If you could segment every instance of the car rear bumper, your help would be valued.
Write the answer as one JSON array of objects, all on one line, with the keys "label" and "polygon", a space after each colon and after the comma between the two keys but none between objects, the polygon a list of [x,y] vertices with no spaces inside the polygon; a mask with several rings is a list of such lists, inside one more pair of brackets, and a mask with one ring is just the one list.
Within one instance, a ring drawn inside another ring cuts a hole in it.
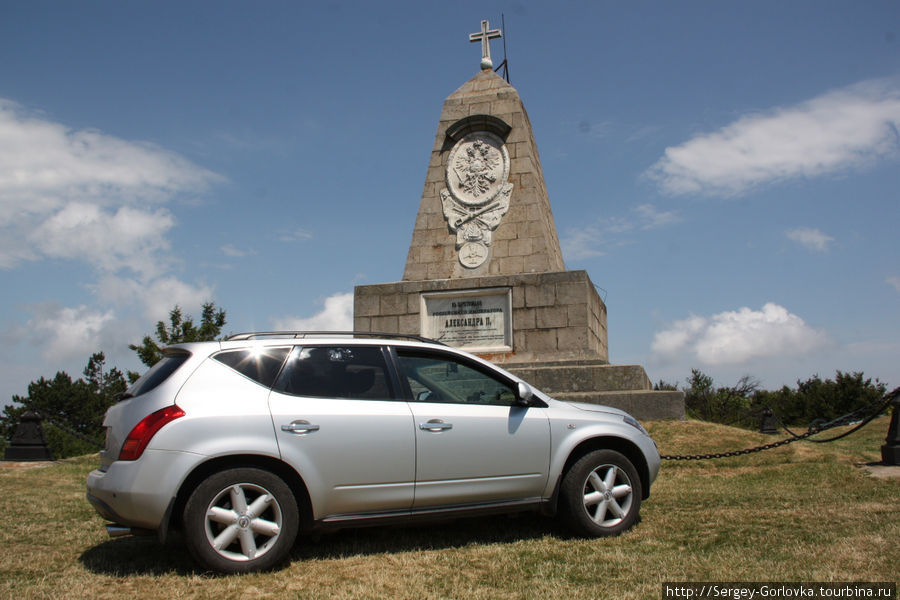
[{"label": "car rear bumper", "polygon": [[135,528],[156,530],[165,525],[168,509],[180,486],[182,478],[203,458],[197,454],[148,449],[140,459],[135,461],[115,461],[104,470],[95,470],[87,476],[87,499],[100,516],[119,525]]}]

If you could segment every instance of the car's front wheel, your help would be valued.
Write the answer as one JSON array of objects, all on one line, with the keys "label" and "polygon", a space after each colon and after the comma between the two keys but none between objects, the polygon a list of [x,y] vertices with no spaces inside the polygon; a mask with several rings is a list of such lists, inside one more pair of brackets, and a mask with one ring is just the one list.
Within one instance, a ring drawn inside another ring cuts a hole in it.
[{"label": "car's front wheel", "polygon": [[215,473],[202,482],[189,497],[183,514],[186,544],[194,558],[206,568],[224,573],[242,573],[266,570],[282,562],[288,555],[296,538],[299,522],[298,506],[292,492],[282,479],[270,472],[254,468],[236,468]]},{"label": "car's front wheel", "polygon": [[560,507],[563,518],[576,534],[591,537],[615,536],[632,527],[638,518],[642,494],[641,482],[633,464],[621,453],[611,450],[596,450],[585,455],[573,464],[563,478],[560,491]]}]

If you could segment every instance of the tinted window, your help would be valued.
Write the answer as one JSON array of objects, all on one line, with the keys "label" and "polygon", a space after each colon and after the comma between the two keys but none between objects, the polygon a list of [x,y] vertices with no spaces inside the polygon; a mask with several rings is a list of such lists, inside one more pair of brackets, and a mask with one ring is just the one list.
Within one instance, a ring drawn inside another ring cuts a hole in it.
[{"label": "tinted window", "polygon": [[245,376],[268,388],[272,386],[290,349],[288,348],[262,348],[260,349],[246,349],[222,352],[214,356],[214,359],[230,367]]},{"label": "tinted window", "polygon": [[473,364],[467,364],[451,356],[417,353],[397,350],[401,373],[409,385],[414,400],[425,402],[444,402],[474,404],[485,404],[509,406],[516,404],[516,394],[513,386]]},{"label": "tinted window", "polygon": [[380,347],[370,347],[352,346],[346,347],[324,346],[320,347],[296,347],[289,357],[275,386],[275,390],[292,395],[314,397],[384,400],[393,398],[384,356]]},{"label": "tinted window", "polygon": [[153,366],[127,390],[125,397],[131,397],[140,395],[148,392],[161,384],[185,362],[189,358],[190,354],[182,352],[165,354],[163,358]]}]

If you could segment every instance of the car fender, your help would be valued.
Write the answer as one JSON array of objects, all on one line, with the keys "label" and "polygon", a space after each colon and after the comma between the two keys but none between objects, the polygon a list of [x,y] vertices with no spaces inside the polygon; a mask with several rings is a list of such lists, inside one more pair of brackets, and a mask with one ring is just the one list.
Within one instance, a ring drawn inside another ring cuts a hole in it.
[{"label": "car fender", "polygon": [[636,449],[642,458],[643,464],[634,464],[638,471],[645,470],[648,485],[654,480],[658,471],[659,457],[656,447],[651,438],[643,435],[631,426],[624,423],[619,424],[613,421],[602,423],[573,419],[551,422],[551,435],[554,441],[553,445],[554,451],[550,459],[550,477],[544,496],[552,497],[574,453],[585,444],[591,444],[591,440],[599,440],[603,438],[615,439],[616,443],[606,443],[591,447],[616,449],[624,444]]}]

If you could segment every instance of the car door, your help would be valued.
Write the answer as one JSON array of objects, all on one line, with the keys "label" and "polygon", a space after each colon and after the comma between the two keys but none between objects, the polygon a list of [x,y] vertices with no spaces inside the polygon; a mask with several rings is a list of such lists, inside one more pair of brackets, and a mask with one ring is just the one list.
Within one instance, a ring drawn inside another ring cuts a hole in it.
[{"label": "car door", "polygon": [[400,512],[410,510],[413,500],[415,468],[415,438],[411,413],[407,402],[397,398],[381,347],[348,345],[343,347],[310,345],[294,348],[270,394],[269,403],[281,456],[300,473],[310,493],[315,519],[323,519],[377,512]]},{"label": "car door", "polygon": [[440,506],[528,500],[540,498],[548,479],[550,444],[550,432],[548,419],[543,408],[536,406],[523,407],[516,404],[515,383],[486,367],[453,354],[397,348],[397,362],[402,382],[410,396],[410,405],[414,418],[417,449],[414,509]]}]

